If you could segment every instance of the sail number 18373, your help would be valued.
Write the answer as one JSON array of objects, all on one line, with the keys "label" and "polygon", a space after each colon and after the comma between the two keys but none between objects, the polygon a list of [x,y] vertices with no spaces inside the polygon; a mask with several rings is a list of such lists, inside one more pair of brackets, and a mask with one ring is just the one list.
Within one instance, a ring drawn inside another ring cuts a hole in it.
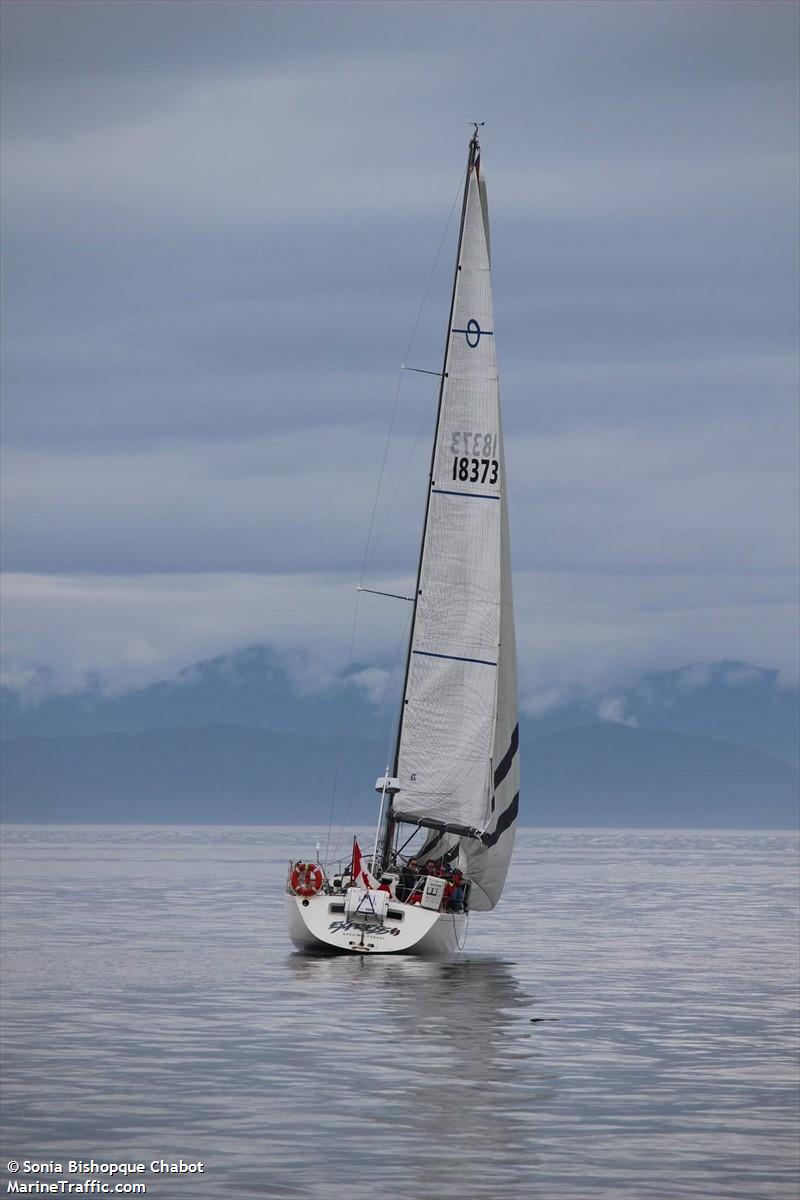
[{"label": "sail number 18373", "polygon": [[499,464],[496,457],[497,449],[497,434],[468,431],[453,431],[451,438],[450,452],[454,455],[452,469],[452,480],[496,484],[498,480]]},{"label": "sail number 18373", "polygon": [[498,481],[499,465],[497,460],[471,458],[463,457],[455,457],[453,460],[452,479],[456,480],[494,484]]}]

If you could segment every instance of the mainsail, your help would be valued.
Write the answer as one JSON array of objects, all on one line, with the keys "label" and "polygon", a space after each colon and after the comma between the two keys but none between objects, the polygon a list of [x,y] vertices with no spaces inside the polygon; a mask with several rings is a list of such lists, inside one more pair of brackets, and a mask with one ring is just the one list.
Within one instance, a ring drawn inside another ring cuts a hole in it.
[{"label": "mainsail", "polygon": [[418,823],[431,831],[425,853],[460,858],[472,883],[470,903],[473,909],[493,908],[502,891],[513,843],[519,792],[519,769],[515,650],[505,472],[491,288],[487,201],[477,136],[471,140],[424,532],[395,763],[396,788],[388,821]]}]

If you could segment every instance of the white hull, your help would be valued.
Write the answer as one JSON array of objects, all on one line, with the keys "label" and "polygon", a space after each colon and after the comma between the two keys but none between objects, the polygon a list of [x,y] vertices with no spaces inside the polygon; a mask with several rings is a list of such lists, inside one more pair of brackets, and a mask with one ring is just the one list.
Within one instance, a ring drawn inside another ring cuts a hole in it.
[{"label": "white hull", "polygon": [[383,924],[347,920],[341,896],[320,894],[303,900],[295,896],[287,896],[287,910],[289,933],[294,944],[299,950],[333,953],[443,955],[455,953],[464,948],[468,919],[465,913],[440,912],[392,901]]}]

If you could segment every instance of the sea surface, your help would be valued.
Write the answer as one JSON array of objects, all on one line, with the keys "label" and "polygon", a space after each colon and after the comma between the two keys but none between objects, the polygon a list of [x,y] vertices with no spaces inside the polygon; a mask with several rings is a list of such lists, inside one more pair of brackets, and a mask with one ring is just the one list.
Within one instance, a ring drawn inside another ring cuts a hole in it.
[{"label": "sea surface", "polygon": [[[448,962],[386,957],[305,958],[293,952],[284,930],[283,889],[288,858],[312,855],[317,830],[284,828],[5,826],[2,879],[3,1122],[0,1195],[10,1179],[83,1182],[86,1173],[67,1174],[69,1160],[145,1164],[145,1173],[122,1178],[146,1183],[148,1197],[307,1200],[335,1197],[433,1200],[662,1200],[796,1200],[798,1192],[798,844],[791,832],[521,830],[505,897],[494,913],[472,915],[466,953]],[[203,1173],[166,1174],[149,1163],[203,1163]],[[25,1161],[52,1169],[24,1173]]]}]

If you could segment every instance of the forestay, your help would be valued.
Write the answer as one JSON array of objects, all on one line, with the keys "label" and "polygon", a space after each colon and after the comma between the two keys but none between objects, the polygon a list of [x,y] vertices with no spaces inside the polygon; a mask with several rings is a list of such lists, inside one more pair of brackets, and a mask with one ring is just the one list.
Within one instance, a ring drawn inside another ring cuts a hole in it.
[{"label": "forestay", "polygon": [[516,670],[505,473],[492,306],[486,194],[480,172],[480,153],[475,138],[471,145],[455,283],[414,620],[396,763],[399,788],[393,806],[396,820],[430,820],[474,828],[484,834],[482,839],[443,833],[433,849],[437,855],[460,844],[460,856],[472,881],[471,908],[492,908],[501,894],[512,847],[518,802],[519,759],[516,708]]}]

